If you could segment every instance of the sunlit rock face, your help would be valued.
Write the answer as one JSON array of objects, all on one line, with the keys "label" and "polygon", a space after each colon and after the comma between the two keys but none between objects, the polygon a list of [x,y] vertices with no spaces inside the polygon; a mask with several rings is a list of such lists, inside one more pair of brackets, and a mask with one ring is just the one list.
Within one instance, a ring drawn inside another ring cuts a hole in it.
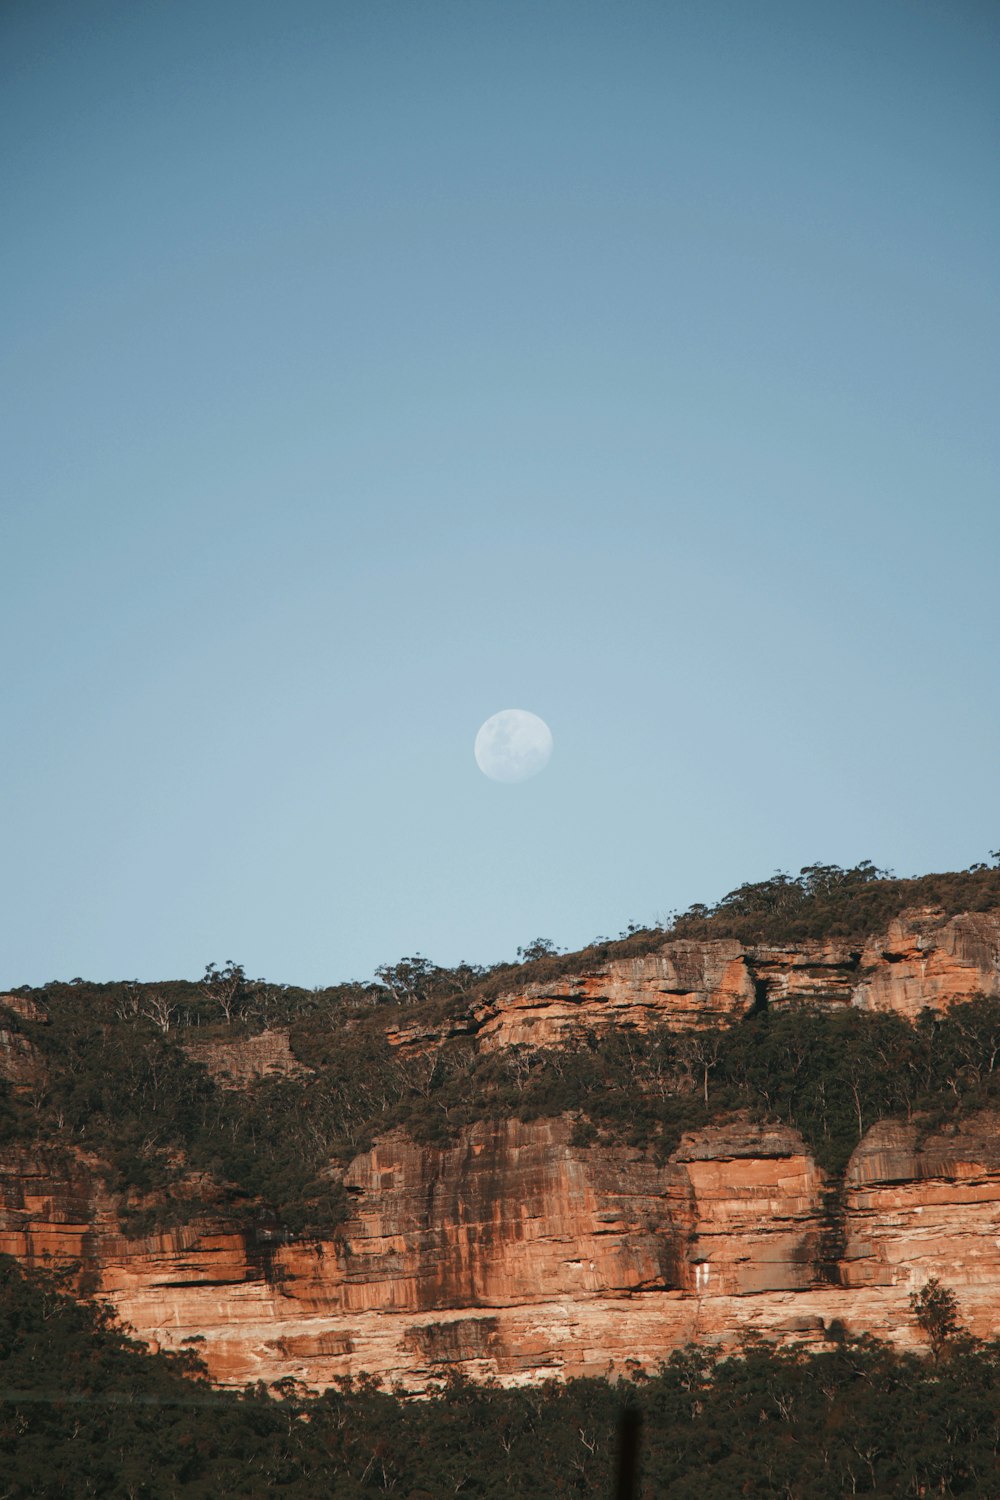
[{"label": "sunlit rock face", "polygon": [[532,984],[434,1028],[418,1022],[389,1032],[389,1041],[406,1050],[427,1050],[457,1034],[473,1034],[482,1049],[510,1046],[551,1047],[612,1028],[646,1029],[664,1025],[679,1031],[735,1022],[755,1007],[802,1004],[829,1009],[843,1007],[896,1012],[913,1020],[925,1006],[942,1009],[977,994],[1000,995],[1000,913],[970,913],[947,918],[938,910],[924,908],[904,912],[884,933],[862,945],[836,941],[744,946],[734,940],[666,941],[658,951],[640,958],[610,960],[586,975],[564,975],[546,984]]},{"label": "sunlit rock face", "polygon": [[866,1009],[894,1011],[913,1019],[926,1007],[942,1009],[980,993],[992,996],[1000,995],[1000,917],[996,912],[962,914],[945,920],[931,909],[904,912],[879,939],[867,945],[862,955],[860,980],[853,1003]]},{"label": "sunlit rock face", "polygon": [[1000,1247],[997,1208],[997,1185],[1000,1180],[1000,1116],[985,1112],[925,1137],[917,1123],[881,1122],[869,1131],[851,1159],[846,1179],[847,1235],[840,1276],[849,1287],[890,1287],[904,1282],[919,1286],[934,1275],[950,1284],[960,1278],[968,1301],[990,1307],[994,1332],[1000,1305]]},{"label": "sunlit rock face", "polygon": [[732,940],[699,943],[687,941],[667,944],[662,951],[641,958],[612,961],[593,976],[563,978],[548,986],[530,986],[522,993],[507,996],[478,1014],[480,1045],[495,1048],[510,1045],[552,1046],[589,1030],[620,1026],[644,1030],[666,1022],[679,1029],[724,1024],[745,1014],[755,1004],[754,980],[740,945]]},{"label": "sunlit rock face", "polygon": [[7,1152],[0,1163],[0,1249],[37,1265],[79,1261],[126,1321],[159,1347],[198,1349],[216,1380],[232,1384],[292,1377],[320,1389],[338,1376],[369,1371],[417,1390],[452,1370],[509,1382],[654,1366],[693,1337],[733,1347],[749,1328],[780,1341],[822,1341],[832,1320],[906,1344],[918,1342],[907,1295],[935,1274],[954,1289],[971,1329],[989,1335],[1000,1311],[1000,1118],[984,1114],[952,1135],[918,1140],[915,1127],[876,1126],[859,1145],[848,1171],[839,1286],[821,1266],[823,1179],[795,1130],[736,1122],[690,1134],[662,1165],[635,1151],[573,1146],[566,1119],[474,1125],[446,1148],[422,1147],[395,1133],[355,1160],[347,1175],[355,1212],[333,1241],[279,1246],[255,1243],[220,1220],[133,1241],[120,1234],[113,1206],[85,1158],[68,1170],[55,1159]]},{"label": "sunlit rock face", "polygon": [[821,1232],[823,1177],[806,1151],[799,1132],[785,1127],[738,1124],[712,1127],[685,1136],[673,1159],[672,1189],[677,1201],[676,1215],[679,1221],[686,1203],[689,1216],[681,1261],[684,1290],[703,1296],[742,1296],[765,1292],[793,1292],[805,1289],[813,1282]]},{"label": "sunlit rock face", "polygon": [[[883,1122],[867,1132],[854,1153],[838,1198],[794,1129],[733,1119],[687,1135],[667,1161],[630,1148],[575,1144],[571,1118],[483,1122],[464,1128],[446,1145],[422,1145],[395,1131],[355,1159],[343,1175],[352,1213],[333,1238],[285,1244],[280,1233],[239,1229],[218,1189],[215,1217],[140,1240],[123,1234],[117,1201],[102,1185],[99,1162],[81,1153],[0,1149],[0,1249],[34,1265],[79,1265],[83,1286],[108,1299],[140,1336],[162,1347],[197,1349],[217,1381],[235,1385],[295,1378],[314,1388],[366,1371],[418,1391],[452,1371],[508,1383],[651,1368],[693,1338],[733,1348],[749,1330],[778,1341],[823,1343],[832,1320],[907,1345],[920,1342],[907,1299],[933,1275],[954,1290],[971,1331],[992,1336],[1000,1317],[1000,1117],[988,1112],[926,1137],[918,1124]],[[992,912],[949,918],[927,910],[905,914],[860,950],[838,942],[745,948],[733,941],[667,943],[656,953],[511,994],[434,1030],[414,1024],[390,1038],[405,1049],[433,1049],[449,1030],[473,1037],[478,1047],[557,1045],[610,1026],[694,1028],[737,1020],[755,1006],[861,1007],[916,1016],[927,1005],[941,1009],[977,993],[1000,994],[1000,916]],[[203,1047],[202,1061],[227,1085],[298,1068],[284,1032]],[[14,1019],[0,1038],[0,1068],[17,1088],[32,1088],[35,1059],[20,1047]],[[212,1184],[191,1182],[192,1196],[211,1202]]]}]

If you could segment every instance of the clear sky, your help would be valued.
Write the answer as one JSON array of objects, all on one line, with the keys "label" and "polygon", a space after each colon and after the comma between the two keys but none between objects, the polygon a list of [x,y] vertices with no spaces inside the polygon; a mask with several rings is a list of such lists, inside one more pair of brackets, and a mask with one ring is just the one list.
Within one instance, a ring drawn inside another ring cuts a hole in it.
[{"label": "clear sky", "polygon": [[[2,521],[0,983],[199,975],[209,960],[307,986],[359,976],[416,950],[441,963],[504,959],[539,934],[571,948],[785,868],[869,858],[902,874],[965,866],[1000,846],[998,643],[998,320],[1000,8],[991,0],[655,0],[281,0],[7,0],[0,11]],[[545,772],[515,786],[487,780],[472,758],[477,727],[502,707],[528,708],[550,724],[556,748]]]}]

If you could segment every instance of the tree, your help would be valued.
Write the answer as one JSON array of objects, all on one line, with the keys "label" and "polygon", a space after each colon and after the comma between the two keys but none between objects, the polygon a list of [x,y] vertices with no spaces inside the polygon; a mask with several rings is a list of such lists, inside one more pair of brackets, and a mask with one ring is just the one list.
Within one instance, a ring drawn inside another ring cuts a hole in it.
[{"label": "tree", "polygon": [[517,948],[517,957],[523,962],[529,962],[544,958],[557,956],[558,950],[549,939],[538,937],[526,946]]},{"label": "tree", "polygon": [[383,986],[388,989],[393,1000],[397,1003],[416,1003],[425,999],[434,977],[440,972],[437,965],[420,954],[402,958],[393,966],[384,965],[376,969],[376,976]]},{"label": "tree", "polygon": [[724,1044],[726,1039],[722,1031],[714,1030],[687,1033],[678,1044],[678,1052],[682,1060],[694,1069],[701,1070],[703,1099],[706,1106],[709,1102],[709,1081],[711,1072],[719,1065]]},{"label": "tree", "polygon": [[959,1335],[962,1326],[959,1319],[957,1298],[952,1290],[942,1285],[937,1277],[931,1277],[918,1292],[910,1295],[909,1302],[917,1323],[926,1336],[930,1345],[933,1358],[937,1360],[945,1347]]},{"label": "tree", "polygon": [[165,1035],[169,1032],[178,1012],[178,1006],[169,996],[159,989],[154,989],[144,993],[141,1004],[140,1014],[154,1024]]},{"label": "tree", "polygon": [[261,981],[248,981],[243,965],[235,964],[231,959],[220,969],[213,963],[208,964],[202,980],[202,991],[219,1005],[228,1024],[235,1016],[243,1018],[246,1014]]}]

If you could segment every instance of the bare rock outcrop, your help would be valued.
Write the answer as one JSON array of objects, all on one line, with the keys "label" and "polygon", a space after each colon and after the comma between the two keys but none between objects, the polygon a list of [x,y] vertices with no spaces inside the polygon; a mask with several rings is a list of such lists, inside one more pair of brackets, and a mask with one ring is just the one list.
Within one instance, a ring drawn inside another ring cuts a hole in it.
[{"label": "bare rock outcrop", "polygon": [[419,1021],[391,1030],[388,1039],[403,1050],[426,1051],[457,1035],[474,1035],[482,1050],[511,1046],[550,1047],[612,1028],[643,1030],[664,1025],[679,1031],[735,1022],[756,1007],[801,1004],[828,1009],[844,1007],[895,1012],[913,1020],[925,1006],[942,1009],[977,994],[1000,995],[1000,912],[970,913],[949,917],[935,908],[905,911],[885,932],[860,945],[838,940],[745,946],[733,939],[666,940],[657,951],[638,958],[611,958],[586,974],[567,974],[545,983],[535,983],[474,1008],[465,1015],[432,1025]]},{"label": "bare rock outcrop", "polygon": [[217,1380],[233,1384],[293,1377],[320,1389],[339,1375],[368,1371],[419,1390],[451,1369],[512,1382],[654,1365],[692,1337],[732,1347],[749,1328],[776,1340],[821,1341],[833,1319],[906,1345],[918,1342],[908,1295],[934,1274],[953,1288],[972,1331],[991,1334],[1000,1313],[1000,1119],[989,1113],[950,1134],[920,1139],[917,1126],[880,1125],[869,1131],[851,1161],[844,1198],[843,1256],[833,1282],[820,1265],[825,1206],[823,1178],[795,1130],[737,1120],[690,1134],[663,1164],[637,1151],[574,1145],[569,1119],[476,1124],[444,1146],[422,1146],[395,1132],[356,1159],[345,1176],[354,1210],[341,1232],[329,1240],[281,1245],[217,1220],[137,1240],[125,1238],[92,1161],[6,1152],[0,1162],[0,1249],[37,1265],[79,1262],[129,1325],[161,1347],[196,1347]]},{"label": "bare rock outcrop", "polygon": [[852,1003],[866,1009],[892,1011],[914,1019],[924,1007],[942,1009],[980,993],[993,996],[1000,994],[1000,916],[995,912],[967,913],[947,918],[930,908],[904,912],[889,927],[886,933],[867,945],[861,957],[860,981]]},{"label": "bare rock outcrop", "polygon": [[224,1087],[243,1087],[256,1079],[267,1076],[305,1076],[308,1071],[296,1058],[291,1049],[288,1029],[265,1029],[258,1034],[229,1040],[216,1038],[185,1043],[184,1050],[191,1059],[204,1065],[215,1080]]},{"label": "bare rock outcrop", "polygon": [[[861,1139],[836,1192],[793,1128],[733,1117],[686,1135],[667,1161],[635,1149],[582,1143],[573,1118],[479,1121],[440,1143],[419,1143],[398,1130],[384,1135],[340,1173],[350,1201],[350,1217],[327,1240],[292,1241],[273,1226],[234,1219],[216,1187],[217,1212],[142,1239],[125,1233],[123,1206],[105,1187],[99,1160],[78,1152],[5,1147],[0,1153],[0,1249],[34,1265],[72,1265],[143,1337],[168,1348],[196,1347],[218,1382],[295,1379],[317,1388],[365,1370],[418,1391],[451,1370],[513,1382],[650,1367],[693,1338],[733,1347],[749,1329],[776,1340],[823,1342],[833,1320],[905,1345],[920,1343],[908,1297],[934,1275],[952,1288],[971,1331],[992,1336],[1000,1320],[1000,1116],[985,1112],[935,1132],[919,1122],[879,1122]],[[557,1046],[608,1027],[694,1029],[738,1020],[754,1008],[804,1005],[894,1012],[912,1019],[927,1005],[942,1009],[977,994],[1000,995],[1000,912],[956,916],[924,908],[905,914],[861,946],[835,941],[747,947],[733,940],[669,941],[645,957],[612,959],[588,973],[531,985],[435,1025],[416,1021],[389,1036],[403,1050],[429,1052],[451,1034],[472,1035],[478,1048]],[[228,1087],[300,1068],[283,1030],[241,1040],[188,1043],[187,1050]],[[17,1088],[34,1087],[38,1060],[21,1026],[45,1021],[0,996],[0,1072]],[[190,1183],[191,1198],[212,1202],[212,1185]]]},{"label": "bare rock outcrop", "polygon": [[30,997],[13,994],[0,994],[0,1078],[11,1084],[15,1092],[28,1092],[44,1083],[46,1070],[44,1060],[38,1050],[24,1033],[20,1022],[25,1021],[44,1024],[48,1022],[48,1015],[44,1007]]}]

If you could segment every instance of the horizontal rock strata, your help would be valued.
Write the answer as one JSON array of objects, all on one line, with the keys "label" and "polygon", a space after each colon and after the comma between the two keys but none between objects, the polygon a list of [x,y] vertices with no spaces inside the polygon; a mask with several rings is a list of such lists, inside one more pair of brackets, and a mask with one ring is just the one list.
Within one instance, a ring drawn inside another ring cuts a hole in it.
[{"label": "horizontal rock strata", "polygon": [[[833,1321],[907,1345],[919,1342],[908,1297],[934,1275],[953,1289],[971,1331],[992,1336],[1000,1318],[1000,1118],[986,1113],[924,1138],[919,1124],[878,1123],[857,1146],[841,1191],[833,1193],[795,1130],[734,1120],[689,1134],[666,1163],[633,1149],[575,1144],[571,1118],[483,1123],[467,1127],[446,1145],[420,1145],[398,1132],[380,1138],[343,1175],[352,1214],[332,1239],[291,1244],[274,1228],[239,1229],[212,1184],[189,1184],[193,1197],[219,1203],[218,1216],[140,1240],[124,1235],[117,1201],[103,1188],[100,1163],[83,1152],[0,1150],[0,1249],[34,1265],[77,1266],[83,1286],[107,1298],[140,1336],[166,1348],[196,1348],[219,1382],[295,1379],[315,1388],[366,1370],[416,1391],[453,1370],[509,1383],[652,1367],[691,1338],[733,1347],[749,1329],[778,1340],[823,1342]],[[433,1025],[417,1020],[389,1034],[400,1049],[427,1053],[452,1035],[472,1036],[478,1048],[557,1046],[611,1027],[692,1029],[737,1021],[755,1008],[801,1004],[897,1012],[913,1020],[927,1005],[942,1009],[978,994],[1000,995],[1000,913],[951,916],[926,909],[906,913],[861,947],[835,941],[747,947],[733,940],[667,941],[654,953],[533,985]],[[186,1050],[226,1086],[239,1087],[268,1074],[300,1071],[285,1030],[251,1037],[190,1043]],[[20,1026],[50,1020],[32,999],[0,995],[0,1075],[21,1092],[40,1087],[42,1063]]]},{"label": "horizontal rock strata", "polygon": [[340,1375],[372,1372],[417,1391],[452,1370],[511,1383],[656,1366],[674,1348],[696,1337],[731,1348],[750,1328],[778,1341],[821,1342],[834,1319],[908,1346],[919,1342],[907,1297],[934,1274],[956,1291],[966,1323],[981,1336],[995,1332],[1000,1281],[1000,1118],[985,1113],[953,1133],[920,1140],[917,1126],[878,1125],[863,1138],[847,1173],[839,1285],[822,1266],[823,1178],[794,1130],[735,1122],[690,1134],[666,1164],[634,1151],[573,1145],[570,1120],[475,1124],[446,1147],[423,1147],[394,1132],[355,1160],[346,1176],[354,1213],[334,1240],[282,1245],[255,1239],[218,1221],[132,1241],[123,1236],[91,1162],[7,1151],[0,1161],[0,1249],[34,1265],[80,1263],[126,1321],[158,1347],[196,1348],[217,1380],[232,1384],[293,1378],[320,1389]]},{"label": "horizontal rock strata", "polygon": [[431,1025],[418,1021],[389,1032],[389,1040],[405,1050],[425,1051],[456,1035],[475,1035],[481,1049],[515,1046],[552,1047],[611,1027],[643,1030],[662,1025],[680,1030],[719,1025],[739,1019],[755,1007],[801,1004],[896,1012],[913,1020],[926,1007],[942,1009],[978,994],[1000,995],[1000,913],[970,913],[949,917],[932,908],[905,911],[884,933],[858,946],[840,940],[745,946],[734,940],[666,940],[658,951],[638,958],[608,960],[586,975],[565,975],[498,998],[448,1022]]}]

